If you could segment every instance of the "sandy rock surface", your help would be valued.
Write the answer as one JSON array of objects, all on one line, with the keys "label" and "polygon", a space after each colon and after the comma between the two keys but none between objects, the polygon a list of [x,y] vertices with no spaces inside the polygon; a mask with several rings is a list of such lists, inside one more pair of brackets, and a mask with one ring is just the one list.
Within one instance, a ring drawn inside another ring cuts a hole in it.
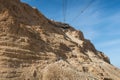
[{"label": "sandy rock surface", "polygon": [[68,24],[52,21],[48,19],[43,15],[36,9],[31,7],[25,3],[21,3],[20,0],[0,0],[0,80],[120,80],[120,70],[112,65],[110,62],[109,58],[103,53],[95,49],[94,45],[88,40],[84,38],[83,33],[80,31],[76,30]]}]

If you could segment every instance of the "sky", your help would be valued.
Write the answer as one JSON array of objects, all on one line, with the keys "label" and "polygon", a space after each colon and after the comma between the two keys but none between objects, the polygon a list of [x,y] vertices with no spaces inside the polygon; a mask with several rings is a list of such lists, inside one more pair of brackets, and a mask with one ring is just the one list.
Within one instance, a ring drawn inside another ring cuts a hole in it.
[{"label": "sky", "polygon": [[[72,26],[76,29],[81,30],[84,34],[85,38],[89,39],[95,45],[96,49],[105,53],[110,59],[112,64],[120,68],[120,0],[93,0],[93,3],[87,8],[86,8],[89,4],[92,1],[90,0],[65,0],[67,1],[66,8],[66,19],[65,23],[67,23]],[[62,0],[20,0],[23,2],[27,3],[33,7],[35,7],[48,18],[54,20],[62,22],[64,22],[63,19],[63,13]],[[81,10],[82,12],[85,8],[85,10],[81,15]]]}]

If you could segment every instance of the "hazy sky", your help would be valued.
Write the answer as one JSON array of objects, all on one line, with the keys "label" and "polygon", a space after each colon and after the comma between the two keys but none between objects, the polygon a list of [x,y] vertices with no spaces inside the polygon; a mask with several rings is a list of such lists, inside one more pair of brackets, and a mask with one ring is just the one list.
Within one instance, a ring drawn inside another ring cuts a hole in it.
[{"label": "hazy sky", "polygon": [[[88,5],[91,0],[67,0],[67,4],[66,19],[66,23],[70,23],[69,24],[77,29],[81,30],[84,34],[87,39],[90,39],[97,49],[103,52],[108,56],[109,56],[112,63],[118,67],[120,67],[120,0],[93,0],[94,1],[89,8],[88,8],[79,16],[78,16],[83,9],[85,9],[87,5]],[[63,22],[62,1],[63,0],[22,0],[22,1],[27,3],[34,7],[38,8],[40,12],[41,12],[47,17],[50,19],[52,19]],[[76,17],[77,15],[77,18],[74,17]]]}]

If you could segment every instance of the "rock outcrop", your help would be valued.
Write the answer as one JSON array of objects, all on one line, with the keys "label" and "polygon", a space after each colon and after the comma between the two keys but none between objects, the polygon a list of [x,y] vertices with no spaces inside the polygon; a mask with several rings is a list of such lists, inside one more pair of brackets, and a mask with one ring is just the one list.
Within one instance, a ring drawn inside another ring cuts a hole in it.
[{"label": "rock outcrop", "polygon": [[120,80],[120,70],[110,64],[110,60],[109,59],[105,54],[101,52],[96,50],[94,46],[89,40],[85,39],[82,32],[74,29],[74,28],[67,24],[53,21],[49,20],[36,9],[31,7],[25,3],[21,3],[20,0],[0,0],[0,80]]}]

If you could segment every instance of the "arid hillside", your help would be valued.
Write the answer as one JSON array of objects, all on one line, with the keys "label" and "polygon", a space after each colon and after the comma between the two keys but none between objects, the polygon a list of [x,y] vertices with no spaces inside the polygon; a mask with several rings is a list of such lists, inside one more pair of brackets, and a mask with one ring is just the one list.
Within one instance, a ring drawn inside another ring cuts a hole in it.
[{"label": "arid hillside", "polygon": [[83,34],[82,32],[75,29],[68,24],[52,21],[48,19],[36,9],[31,7],[27,4],[19,2],[21,1],[19,0],[0,0],[0,80],[120,80],[120,70],[112,65],[110,62],[109,58],[103,53],[95,49],[94,45],[88,40],[84,38]]}]

